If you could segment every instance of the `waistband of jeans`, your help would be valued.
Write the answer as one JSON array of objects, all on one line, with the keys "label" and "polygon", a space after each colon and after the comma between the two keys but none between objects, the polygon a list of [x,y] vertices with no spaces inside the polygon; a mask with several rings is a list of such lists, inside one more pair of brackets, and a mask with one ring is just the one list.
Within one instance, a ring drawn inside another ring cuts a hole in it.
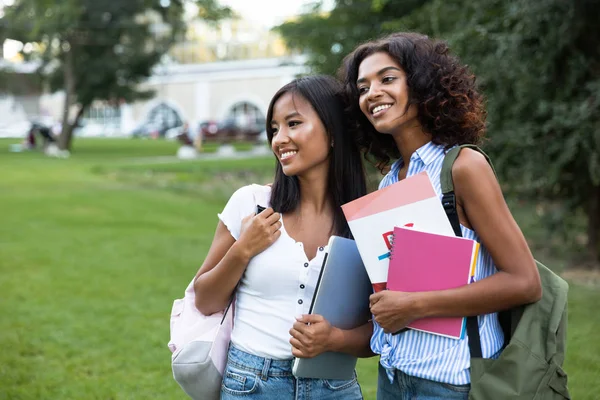
[{"label": "waistband of jeans", "polygon": [[250,371],[262,376],[292,376],[292,368],[293,360],[277,360],[258,356],[247,353],[232,345],[230,345],[228,356],[228,364],[234,367]]}]

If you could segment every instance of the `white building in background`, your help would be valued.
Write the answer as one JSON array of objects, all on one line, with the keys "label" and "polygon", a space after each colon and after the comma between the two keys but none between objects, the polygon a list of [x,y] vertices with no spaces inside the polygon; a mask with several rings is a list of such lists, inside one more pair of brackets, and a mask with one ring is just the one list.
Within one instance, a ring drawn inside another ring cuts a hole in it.
[{"label": "white building in background", "polygon": [[[38,65],[34,63],[12,63],[0,58],[0,69],[10,74],[10,76],[3,76],[0,82],[0,117],[0,137],[23,137],[30,128],[30,120],[35,119],[40,120],[42,114],[40,109],[41,97],[41,86],[38,80],[35,79],[34,74]],[[47,123],[52,118],[46,118]],[[13,91],[19,94],[12,94]]]},{"label": "white building in background", "polygon": [[137,124],[144,120],[158,107],[167,107],[173,110],[181,120],[189,122],[192,127],[199,123],[208,120],[222,121],[226,119],[241,119],[242,113],[248,117],[265,118],[267,107],[272,96],[279,88],[299,75],[307,72],[304,56],[218,62],[203,64],[187,64],[167,66],[151,78],[144,86],[155,91],[156,95],[151,101],[122,106],[122,130],[128,132]]},{"label": "white building in background", "polygon": [[[82,126],[76,134],[82,136],[115,136],[130,135],[143,124],[160,121],[171,127],[181,126],[186,121],[193,130],[203,121],[246,120],[250,118],[263,124],[269,102],[272,96],[279,88],[299,75],[307,72],[304,56],[290,56],[277,58],[218,62],[199,64],[172,64],[156,68],[156,72],[141,88],[154,90],[155,95],[151,100],[129,104],[110,105],[103,102],[96,102],[82,118]],[[59,93],[52,95],[44,95],[40,97],[40,108],[59,121],[62,111],[64,96]]]},{"label": "white building in background", "polygon": [[[279,37],[265,29],[255,27],[241,20],[223,22],[219,27],[213,28],[201,23],[192,23],[184,41],[173,47],[163,63],[155,67],[153,74],[140,88],[153,90],[155,94],[151,100],[129,104],[110,104],[98,101],[85,113],[76,134],[80,136],[129,136],[141,126],[153,123],[180,126],[186,121],[193,132],[201,122],[230,120],[245,121],[252,120],[263,125],[267,107],[272,96],[281,86],[289,82],[297,76],[308,72],[305,56],[290,54]],[[49,124],[59,124],[62,118],[64,93],[29,93],[25,98],[0,93],[0,136],[24,137],[29,126],[29,120],[36,120]],[[33,72],[30,65],[15,64],[18,72],[25,75]]]}]

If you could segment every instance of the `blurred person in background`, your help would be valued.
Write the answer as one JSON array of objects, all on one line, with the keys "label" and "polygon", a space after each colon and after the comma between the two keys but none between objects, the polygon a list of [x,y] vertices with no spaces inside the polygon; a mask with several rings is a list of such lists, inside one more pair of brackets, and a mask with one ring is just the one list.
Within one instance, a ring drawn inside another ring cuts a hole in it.
[{"label": "blurred person in background", "polygon": [[32,122],[31,127],[27,133],[23,143],[23,147],[27,149],[32,150],[36,148],[38,141],[38,136],[42,143],[41,148],[46,149],[50,144],[54,144],[56,140],[50,128],[38,122]]},{"label": "blurred person in background", "polygon": [[201,127],[200,126],[197,130],[197,134],[194,139],[193,144],[197,152],[202,152],[203,150],[203,145],[204,135],[203,131]]},{"label": "blurred person in background", "polygon": [[[288,400],[297,399],[363,399],[356,377],[348,381],[295,378],[292,373],[293,357],[313,357],[328,351],[344,352],[360,357],[370,357],[369,341],[372,331],[371,323],[346,331],[333,327],[320,315],[307,315],[331,234],[349,238],[350,231],[340,206],[365,194],[366,182],[360,154],[356,144],[349,136],[344,113],[343,86],[332,77],[311,76],[298,79],[286,85],[275,94],[268,109],[267,124],[268,139],[277,162],[273,186],[250,185],[240,188],[232,196],[221,214],[212,245],[195,280],[196,306],[206,316],[225,309],[234,291],[236,296],[234,324],[227,364],[223,379],[221,398],[226,400],[235,398]],[[256,215],[257,206],[267,207]]]},{"label": "blurred person in background", "polygon": [[190,136],[189,127],[188,122],[185,122],[179,130],[179,132],[176,137],[176,139],[181,145],[177,151],[177,157],[180,159],[193,159],[197,157],[198,153]]},{"label": "blurred person in background", "polygon": [[193,142],[190,136],[189,127],[189,126],[188,122],[184,122],[184,123],[181,128],[179,133],[176,138],[179,143],[183,146],[192,146],[193,148]]},{"label": "blurred person in background", "polygon": [[37,141],[35,133],[35,129],[33,129],[33,123],[32,126],[28,131],[24,140],[23,141],[23,148],[27,149],[28,150],[35,150]]},{"label": "blurred person in background", "polygon": [[[467,335],[459,340],[409,329],[396,334],[414,320],[429,317],[458,317],[477,316],[483,358],[496,358],[502,350],[504,339],[496,312],[539,300],[541,296],[540,277],[528,245],[506,204],[495,174],[483,154],[465,147],[460,153],[452,169],[458,215],[462,236],[481,243],[474,283],[459,288],[432,292],[405,293],[394,291],[381,291],[371,296],[371,308],[375,323],[371,346],[374,353],[381,354],[377,398],[381,400],[408,398],[415,399],[467,399],[470,388],[470,354]],[[416,33],[398,33],[361,45],[345,58],[341,71],[354,115],[358,117],[360,144],[383,168],[391,166],[391,170],[379,184],[382,188],[423,171],[427,172],[441,201],[440,173],[445,154],[450,148],[464,144],[477,144],[485,132],[486,114],[483,97],[476,88],[474,75],[449,50],[446,44]]]}]

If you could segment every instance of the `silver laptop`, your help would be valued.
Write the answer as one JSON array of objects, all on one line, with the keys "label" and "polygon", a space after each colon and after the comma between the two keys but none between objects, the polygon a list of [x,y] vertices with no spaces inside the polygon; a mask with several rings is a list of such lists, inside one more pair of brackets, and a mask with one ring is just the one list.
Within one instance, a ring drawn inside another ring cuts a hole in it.
[{"label": "silver laptop", "polygon": [[[328,250],[325,256],[315,292],[310,309],[310,313],[322,315],[333,326],[343,329],[352,329],[367,323],[371,318],[369,307],[369,296],[374,292],[354,240],[333,236],[329,239]],[[357,358],[349,354],[333,352],[327,352],[313,358],[296,358],[293,363],[293,375],[302,378],[333,379],[348,380],[353,379]]]}]

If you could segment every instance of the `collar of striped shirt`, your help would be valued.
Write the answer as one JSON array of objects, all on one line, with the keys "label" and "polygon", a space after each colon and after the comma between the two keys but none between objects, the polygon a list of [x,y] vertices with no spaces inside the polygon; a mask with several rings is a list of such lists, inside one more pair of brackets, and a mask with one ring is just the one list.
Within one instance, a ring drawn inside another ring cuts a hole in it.
[{"label": "collar of striped shirt", "polygon": [[[435,144],[431,140],[416,150],[411,156],[411,160],[419,159],[427,166],[444,154],[445,154],[444,145]],[[394,162],[391,168],[390,174],[397,177],[399,171],[405,163],[401,157],[395,162]]]}]

